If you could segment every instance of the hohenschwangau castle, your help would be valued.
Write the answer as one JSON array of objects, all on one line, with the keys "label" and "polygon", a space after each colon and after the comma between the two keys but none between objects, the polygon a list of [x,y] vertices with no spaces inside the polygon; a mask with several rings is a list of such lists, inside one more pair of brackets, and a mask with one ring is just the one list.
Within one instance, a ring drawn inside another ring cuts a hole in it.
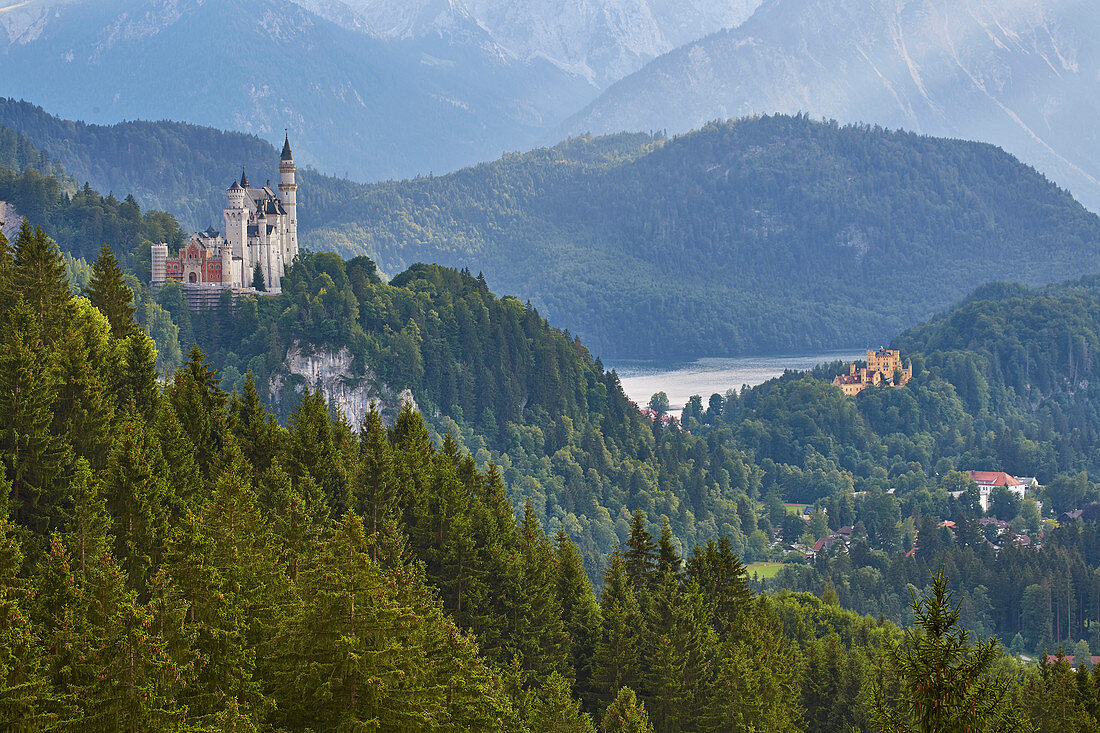
[{"label": "hohenschwangau castle", "polygon": [[281,278],[298,253],[295,168],[288,137],[280,155],[278,195],[270,187],[252,188],[243,172],[240,182],[234,181],[227,191],[228,204],[224,211],[224,235],[212,229],[192,235],[177,257],[169,258],[167,244],[155,244],[152,249],[152,286],[159,286],[170,280],[181,282],[193,307],[208,302],[225,290],[252,290],[258,267],[263,283],[262,291],[280,293]]}]

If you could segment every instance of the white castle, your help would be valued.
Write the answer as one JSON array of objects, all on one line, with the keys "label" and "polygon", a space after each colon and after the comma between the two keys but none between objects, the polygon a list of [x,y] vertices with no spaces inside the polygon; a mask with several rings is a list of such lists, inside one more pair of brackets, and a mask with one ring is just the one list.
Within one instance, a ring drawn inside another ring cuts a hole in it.
[{"label": "white castle", "polygon": [[287,135],[282,151],[279,168],[280,178],[277,195],[269,186],[251,188],[244,172],[240,181],[234,181],[227,191],[227,206],[223,211],[225,236],[211,228],[192,235],[177,257],[169,258],[167,244],[152,245],[152,286],[160,286],[170,279],[181,282],[189,292],[204,289],[263,290],[270,293],[281,292],[281,278],[298,253],[295,167]]}]

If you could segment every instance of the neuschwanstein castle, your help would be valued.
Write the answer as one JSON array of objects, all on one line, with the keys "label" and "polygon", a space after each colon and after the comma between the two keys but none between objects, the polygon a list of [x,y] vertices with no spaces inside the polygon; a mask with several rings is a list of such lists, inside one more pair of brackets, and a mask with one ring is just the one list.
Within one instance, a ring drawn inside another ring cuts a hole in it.
[{"label": "neuschwanstein castle", "polygon": [[167,244],[155,244],[152,249],[152,286],[160,286],[170,279],[182,283],[189,301],[195,307],[213,304],[224,290],[255,292],[253,284],[257,267],[262,275],[264,290],[270,293],[280,293],[281,278],[298,253],[295,166],[287,136],[282,150],[279,168],[280,178],[277,195],[269,186],[252,188],[245,173],[227,189],[228,204],[223,212],[225,236],[211,228],[193,235],[177,256],[169,259]]}]

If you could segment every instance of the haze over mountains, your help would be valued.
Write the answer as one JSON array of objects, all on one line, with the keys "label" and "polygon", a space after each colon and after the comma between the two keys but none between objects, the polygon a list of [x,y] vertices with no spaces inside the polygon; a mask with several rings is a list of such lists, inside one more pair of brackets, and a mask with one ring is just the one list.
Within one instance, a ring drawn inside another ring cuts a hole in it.
[{"label": "haze over mountains", "polygon": [[408,39],[437,36],[497,49],[504,56],[521,61],[545,59],[566,72],[580,76],[601,87],[633,71],[653,57],[720,29],[736,26],[750,16],[762,0],[564,0],[533,2],[502,0],[292,0],[297,3],[344,26],[392,39]]},{"label": "haze over mountains", "polygon": [[709,120],[760,113],[799,112],[846,122],[870,122],[935,135],[980,140],[1000,145],[1056,180],[1094,210],[1100,207],[1100,142],[1093,122],[1100,112],[1100,3],[1079,0],[766,0],[755,14],[738,28],[719,32],[668,53],[613,86],[562,128],[562,134],[643,129],[689,130]]},{"label": "haze over mountains", "polygon": [[895,127],[933,135],[993,142],[1036,167],[1095,210],[1100,209],[1100,142],[1091,121],[1100,114],[1100,5],[1080,0],[563,0],[552,2],[489,0],[123,0],[0,0],[0,95],[26,99],[64,117],[102,123],[164,118],[248,132],[276,142],[285,126],[294,130],[300,160],[333,174],[365,181],[443,172],[576,134],[658,130],[681,133],[714,119],[779,112]]},{"label": "haze over mountains", "polygon": [[302,162],[361,179],[378,179],[453,168],[526,146],[597,92],[594,86],[544,60],[518,61],[507,59],[492,47],[453,43],[438,36],[392,41],[344,28],[283,0],[241,0],[229,3],[206,0],[82,0],[14,5],[0,10],[7,42],[0,50],[0,94],[30,100],[66,117],[104,123],[130,119],[172,119],[249,132],[274,140],[289,126],[295,133]]}]

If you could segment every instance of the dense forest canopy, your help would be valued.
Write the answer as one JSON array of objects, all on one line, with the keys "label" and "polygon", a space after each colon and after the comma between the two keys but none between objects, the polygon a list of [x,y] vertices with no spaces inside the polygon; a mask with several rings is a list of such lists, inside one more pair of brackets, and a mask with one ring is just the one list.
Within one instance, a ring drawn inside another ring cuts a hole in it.
[{"label": "dense forest canopy", "polygon": [[1095,726],[1100,676],[1059,661],[1027,670],[1001,655],[997,641],[972,643],[941,572],[912,608],[919,630],[903,637],[892,624],[839,609],[834,593],[754,595],[727,537],[712,538],[683,556],[666,521],[657,537],[648,531],[644,512],[633,513],[624,542],[608,557],[598,597],[565,530],[545,535],[529,503],[518,519],[495,463],[483,470],[448,437],[437,447],[421,417],[407,405],[388,429],[373,409],[358,432],[332,413],[321,394],[306,389],[284,428],[264,409],[251,374],[230,394],[197,346],[167,384],[158,383],[153,341],[136,325],[125,275],[106,246],[96,255],[86,297],[73,296],[61,254],[41,230],[24,224],[12,247],[0,234],[0,316],[7,324],[0,348],[0,688],[0,722],[14,732],[57,728],[186,731],[359,729],[557,731],[600,731],[866,730],[922,721],[936,729],[1015,730]]},{"label": "dense forest canopy", "polygon": [[[593,352],[606,358],[791,352],[878,343],[943,309],[986,281],[1011,279],[1039,285],[1095,271],[1100,263],[1100,220],[1032,169],[990,145],[780,116],[716,123],[667,141],[662,135],[628,134],[579,138],[440,176],[362,185],[303,171],[300,194],[302,241],[314,250],[368,256],[390,277],[421,260],[485,273],[493,289],[531,302],[554,323],[569,326]],[[127,123],[106,127],[60,121],[28,103],[0,100],[0,124],[22,133],[78,177],[108,190],[133,191],[143,206],[164,206],[195,228],[218,227],[225,186],[246,166],[255,181],[276,167],[277,151],[259,138],[173,123]]]},{"label": "dense forest canopy", "polygon": [[[370,258],[306,252],[294,264],[278,297],[246,297],[206,312],[188,312],[178,286],[151,293],[123,266],[140,261],[154,224],[179,232],[173,218],[33,170],[7,171],[10,191],[47,189],[38,211],[59,242],[25,224],[12,246],[0,240],[0,315],[9,326],[0,345],[0,496],[4,507],[0,550],[0,720],[30,730],[45,727],[313,730],[356,725],[527,730],[682,730],[864,729],[922,714],[905,692],[940,670],[970,670],[947,695],[1004,703],[983,711],[978,729],[1091,729],[1097,725],[1099,677],[1062,661],[1025,669],[972,636],[998,634],[1016,654],[1100,649],[1100,525],[1086,517],[1057,527],[1052,517],[1100,498],[1095,484],[1100,280],[1088,278],[1039,289],[999,283],[978,289],[952,310],[894,340],[915,367],[909,386],[846,397],[828,383],[841,363],[689,402],[680,428],[645,418],[579,338],[550,326],[530,304],[492,294],[484,277],[435,265],[416,265],[385,283]],[[357,377],[412,392],[422,410],[364,414],[358,431],[311,385],[285,371],[290,347],[352,353]],[[1003,491],[983,513],[968,467],[1035,475],[1043,486],[1021,500]],[[804,551],[843,529],[849,536],[805,562]],[[271,378],[282,377],[294,398],[275,401]],[[79,223],[89,209],[111,226],[93,230]],[[770,580],[743,562],[782,564]],[[46,162],[16,138],[20,159]],[[927,635],[902,637],[895,626],[914,624]],[[809,504],[808,521],[786,505]]]}]

